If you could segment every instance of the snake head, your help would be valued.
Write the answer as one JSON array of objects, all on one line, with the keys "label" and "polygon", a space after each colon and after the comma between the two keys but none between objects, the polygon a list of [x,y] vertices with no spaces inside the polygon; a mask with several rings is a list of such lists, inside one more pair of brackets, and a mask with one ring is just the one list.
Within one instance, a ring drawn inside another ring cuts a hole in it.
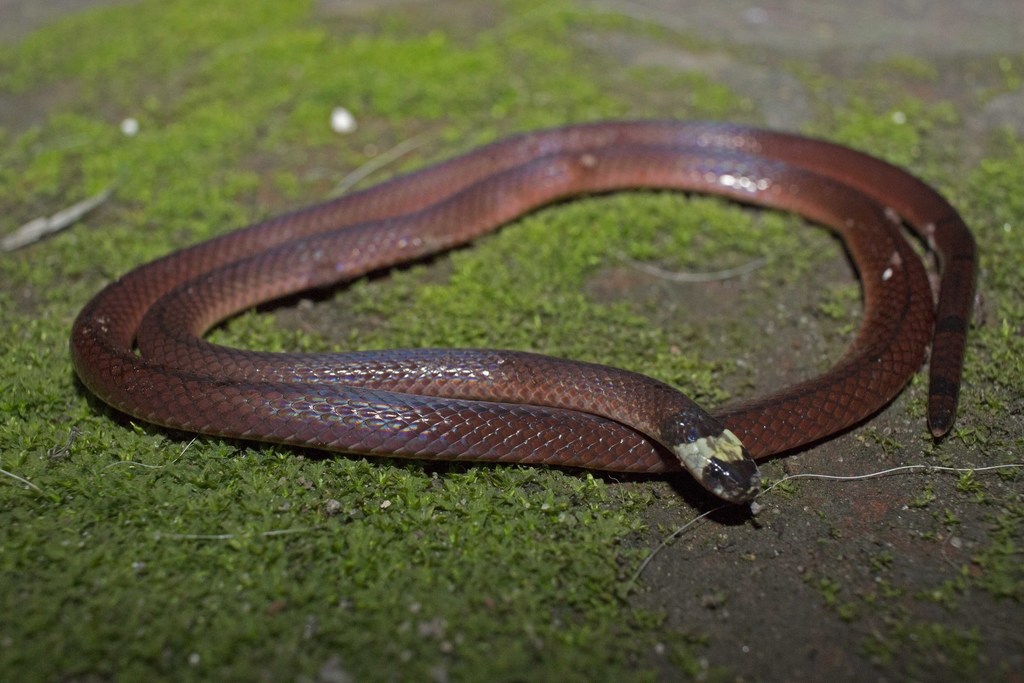
[{"label": "snake head", "polygon": [[731,451],[734,445],[739,448],[740,455],[730,460],[714,455],[708,457],[699,480],[706,488],[719,497],[729,502],[740,504],[750,503],[761,490],[761,481],[759,469],[735,435],[730,430],[724,430],[723,435],[716,439],[733,441],[726,446],[726,450]]},{"label": "snake head", "polygon": [[752,501],[760,490],[761,482],[758,467],[738,438],[729,430],[722,427],[714,420],[710,418],[698,427],[691,425],[676,432],[682,436],[676,438],[670,446],[680,461],[701,485],[720,498],[732,503],[743,504]]}]

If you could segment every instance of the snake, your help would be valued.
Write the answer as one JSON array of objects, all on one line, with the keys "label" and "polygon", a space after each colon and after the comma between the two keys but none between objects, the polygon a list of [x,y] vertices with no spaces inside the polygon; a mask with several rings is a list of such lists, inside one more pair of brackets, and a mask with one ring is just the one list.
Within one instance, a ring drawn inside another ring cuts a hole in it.
[{"label": "snake", "polygon": [[[143,264],[102,288],[82,309],[71,327],[70,356],[83,386],[118,411],[156,425],[218,437],[284,444],[356,455],[529,464],[653,474],[687,471],[711,493],[730,503],[750,503],[762,487],[757,461],[827,440],[869,419],[894,399],[928,359],[928,425],[935,440],[947,435],[955,420],[977,269],[974,237],[956,209],[932,187],[895,165],[842,145],[801,135],[715,122],[639,121],[584,123],[520,133],[362,190],[255,223]],[[527,350],[422,348],[313,354],[264,352],[224,347],[203,339],[211,328],[241,311],[300,292],[324,289],[454,249],[540,208],[579,197],[638,189],[714,195],[755,207],[795,213],[838,234],[860,278],[865,308],[859,328],[842,356],[824,373],[780,389],[707,411],[665,382],[623,369],[538,354]],[[924,262],[931,254],[939,262],[936,294]]]}]

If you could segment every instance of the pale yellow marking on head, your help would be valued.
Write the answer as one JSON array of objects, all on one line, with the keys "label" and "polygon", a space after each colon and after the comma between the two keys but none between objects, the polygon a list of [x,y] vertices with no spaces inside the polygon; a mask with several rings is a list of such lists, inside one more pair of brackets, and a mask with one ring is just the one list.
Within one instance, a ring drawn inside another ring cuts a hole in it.
[{"label": "pale yellow marking on head", "polygon": [[724,429],[720,435],[700,438],[691,443],[677,444],[673,450],[681,462],[694,477],[715,494],[728,499],[726,492],[720,483],[714,485],[705,479],[705,472],[713,459],[725,464],[740,462],[749,459],[739,439],[729,429]]},{"label": "pale yellow marking on head", "polygon": [[712,457],[724,462],[735,462],[745,459],[742,443],[730,430],[726,429],[718,437],[710,436],[700,438],[691,443],[679,444],[672,449],[680,460],[698,479]]}]

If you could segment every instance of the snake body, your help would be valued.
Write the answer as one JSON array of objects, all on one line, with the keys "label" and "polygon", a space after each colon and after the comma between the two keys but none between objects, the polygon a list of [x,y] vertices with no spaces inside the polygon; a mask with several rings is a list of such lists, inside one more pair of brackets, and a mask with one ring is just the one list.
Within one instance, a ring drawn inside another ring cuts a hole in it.
[{"label": "snake body", "polygon": [[[82,310],[72,329],[71,354],[78,376],[91,391],[117,409],[155,424],[213,435],[300,445],[359,454],[543,464],[648,473],[686,470],[726,501],[743,502],[754,496],[759,482],[754,460],[820,440],[866,419],[894,398],[921,365],[931,342],[928,422],[936,438],[948,432],[954,420],[975,277],[976,249],[970,231],[952,206],[929,186],[897,167],[842,146],[794,135],[720,124],[671,122],[600,122],[521,134],[354,194],[286,214],[190,247],[133,270],[98,293]],[[539,207],[576,196],[633,188],[651,188],[715,194],[747,203],[796,212],[839,233],[863,281],[865,311],[860,330],[842,358],[826,373],[769,395],[707,413],[667,384],[623,370],[511,350],[420,349],[315,355],[251,352],[214,346],[201,338],[211,326],[240,310],[299,291],[323,287],[459,246]],[[941,258],[941,283],[936,304],[922,263],[902,232],[905,224]]]}]

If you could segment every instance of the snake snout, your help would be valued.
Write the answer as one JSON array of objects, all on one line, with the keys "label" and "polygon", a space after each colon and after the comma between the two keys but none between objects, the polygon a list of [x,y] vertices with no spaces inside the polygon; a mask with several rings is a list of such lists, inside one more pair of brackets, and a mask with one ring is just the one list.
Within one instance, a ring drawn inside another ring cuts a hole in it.
[{"label": "snake snout", "polygon": [[702,484],[718,496],[726,501],[739,504],[751,502],[760,490],[761,486],[761,479],[759,469],[743,448],[744,459],[732,461],[722,461],[715,457],[710,458],[702,474]]}]

